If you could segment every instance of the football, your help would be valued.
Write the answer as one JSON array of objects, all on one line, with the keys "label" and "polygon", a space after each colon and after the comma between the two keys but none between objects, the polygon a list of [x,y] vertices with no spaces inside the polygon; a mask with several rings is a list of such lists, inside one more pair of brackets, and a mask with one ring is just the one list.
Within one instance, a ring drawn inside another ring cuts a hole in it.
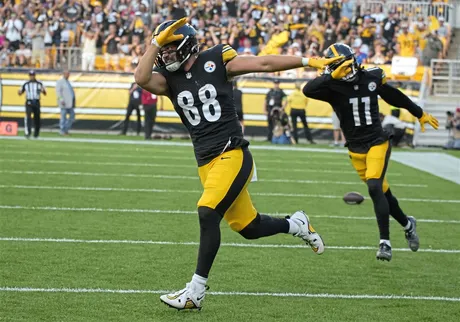
[{"label": "football", "polygon": [[356,192],[350,192],[346,194],[345,194],[343,198],[344,202],[351,205],[360,204],[364,201],[364,198],[360,193]]}]

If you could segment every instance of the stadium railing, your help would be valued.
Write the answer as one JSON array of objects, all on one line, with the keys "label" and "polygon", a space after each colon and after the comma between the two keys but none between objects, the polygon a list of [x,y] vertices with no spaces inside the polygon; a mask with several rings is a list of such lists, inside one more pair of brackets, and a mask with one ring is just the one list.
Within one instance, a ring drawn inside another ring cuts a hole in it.
[{"label": "stadium railing", "polygon": [[371,12],[377,12],[377,9],[383,8],[384,12],[399,12],[402,16],[416,19],[418,15],[427,18],[430,16],[434,16],[438,18],[442,16],[446,21],[452,25],[455,25],[456,19],[456,13],[452,4],[442,2],[420,1],[404,1],[401,0],[397,1],[365,1],[361,9],[364,10],[371,10]]},{"label": "stadium railing", "polygon": [[432,93],[434,96],[453,97],[460,98],[460,60],[450,60],[434,59],[431,60],[432,80]]}]

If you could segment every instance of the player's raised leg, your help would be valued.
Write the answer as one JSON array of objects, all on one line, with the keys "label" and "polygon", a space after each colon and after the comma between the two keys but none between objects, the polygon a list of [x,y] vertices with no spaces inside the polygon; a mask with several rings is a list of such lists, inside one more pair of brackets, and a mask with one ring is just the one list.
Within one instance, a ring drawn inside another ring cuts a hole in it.
[{"label": "player's raised leg", "polygon": [[407,216],[400,207],[397,198],[393,196],[386,179],[385,177],[383,184],[383,189],[390,208],[390,214],[403,228],[405,233],[405,237],[408,243],[409,248],[414,252],[419,249],[419,239],[418,235],[416,231],[416,219],[411,216]]},{"label": "player's raised leg", "polygon": [[185,288],[177,292],[160,296],[162,301],[172,307],[179,309],[201,309],[203,300],[205,296],[206,286],[209,272],[220,245],[220,232],[219,223],[223,217],[232,229],[248,239],[255,239],[280,233],[292,234],[301,238],[319,255],[324,251],[324,244],[321,238],[311,225],[307,216],[302,212],[297,212],[289,218],[279,218],[258,214],[253,205],[248,192],[246,188],[252,176],[253,166],[253,159],[248,149],[236,149],[225,153],[199,169],[201,181],[204,187],[204,192],[198,203],[198,209],[200,221],[200,242],[197,267],[190,283],[187,283]]}]

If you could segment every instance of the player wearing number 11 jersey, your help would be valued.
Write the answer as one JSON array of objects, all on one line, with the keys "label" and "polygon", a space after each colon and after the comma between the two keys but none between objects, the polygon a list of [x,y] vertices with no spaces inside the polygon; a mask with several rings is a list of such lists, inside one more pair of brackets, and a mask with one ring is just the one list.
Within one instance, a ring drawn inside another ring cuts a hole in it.
[{"label": "player wearing number 11 jersey", "polygon": [[326,66],[325,71],[321,76],[307,83],[303,90],[304,94],[309,97],[330,103],[340,121],[340,125],[346,139],[352,164],[363,181],[367,183],[369,194],[372,199],[380,233],[379,249],[377,253],[377,259],[390,261],[392,256],[389,234],[389,218],[390,214],[403,226],[408,244],[412,251],[417,251],[419,247],[419,239],[416,232],[416,223],[415,218],[406,216],[399,206],[397,199],[392,194],[385,176],[391,149],[388,133],[383,130],[379,117],[378,95],[392,106],[404,108],[419,119],[422,131],[426,122],[437,130],[438,122],[432,115],[426,113],[401,92],[387,84],[384,71],[379,68],[365,69],[358,65],[352,49],[347,45],[335,43],[327,49],[326,57],[340,57],[344,58]]},{"label": "player wearing number 11 jersey", "polygon": [[[205,51],[200,52],[195,30],[184,18],[176,21],[167,21],[159,25],[154,33],[152,43],[140,61],[135,73],[135,80],[140,86],[154,94],[168,96],[191,136],[199,169],[199,175],[204,191],[198,203],[198,212],[200,228],[200,241],[197,266],[191,281],[184,289],[174,293],[161,295],[161,301],[172,307],[179,309],[201,309],[209,272],[220,245],[220,221],[224,218],[232,229],[248,239],[255,239],[280,233],[292,234],[300,238],[312,248],[315,253],[320,254],[324,251],[324,243],[309,223],[309,219],[303,211],[298,211],[289,218],[277,218],[259,214],[253,206],[247,187],[253,173],[253,160],[248,148],[249,143],[244,139],[235,108],[231,77],[254,72],[271,72],[306,66],[321,68],[341,58],[340,57],[307,59],[293,56],[268,56],[260,57],[238,56],[234,49],[227,45],[219,45]],[[304,279],[303,275],[299,275],[298,279]],[[155,60],[156,66],[152,72]]]}]

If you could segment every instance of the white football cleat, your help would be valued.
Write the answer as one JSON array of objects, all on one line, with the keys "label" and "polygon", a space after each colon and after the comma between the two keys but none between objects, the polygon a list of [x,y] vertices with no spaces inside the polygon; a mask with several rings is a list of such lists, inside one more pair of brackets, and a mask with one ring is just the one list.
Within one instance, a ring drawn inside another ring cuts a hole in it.
[{"label": "white football cleat", "polygon": [[308,245],[310,246],[315,253],[319,255],[323,253],[325,248],[324,242],[321,237],[314,229],[311,225],[308,216],[302,211],[297,211],[289,218],[299,225],[300,231],[293,236],[299,237]]},{"label": "white football cleat", "polygon": [[172,308],[180,310],[187,309],[196,309],[201,310],[202,306],[202,302],[205,296],[205,291],[206,289],[201,292],[194,290],[191,283],[187,283],[185,288],[174,293],[167,294],[160,296],[160,300],[167,305]]}]

